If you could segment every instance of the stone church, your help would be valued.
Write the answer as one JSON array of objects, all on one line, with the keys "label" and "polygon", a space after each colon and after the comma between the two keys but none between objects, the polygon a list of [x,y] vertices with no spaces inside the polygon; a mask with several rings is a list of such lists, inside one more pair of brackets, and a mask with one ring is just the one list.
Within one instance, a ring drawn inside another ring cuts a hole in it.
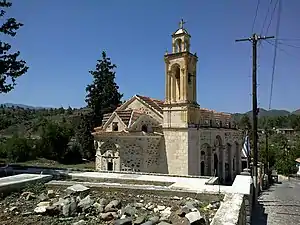
[{"label": "stone church", "polygon": [[135,95],[112,113],[104,115],[102,126],[95,129],[94,135],[96,151],[96,170],[129,171],[155,173],[162,173],[180,175],[218,176],[222,181],[231,180],[241,171],[241,154],[242,138],[233,121],[230,114],[223,113],[201,108],[197,102],[196,72],[198,59],[197,55],[190,52],[190,42],[191,36],[183,26],[185,22],[181,21],[179,29],[172,34],[172,53],[165,53],[164,57],[165,65],[165,101],[139,95]]}]

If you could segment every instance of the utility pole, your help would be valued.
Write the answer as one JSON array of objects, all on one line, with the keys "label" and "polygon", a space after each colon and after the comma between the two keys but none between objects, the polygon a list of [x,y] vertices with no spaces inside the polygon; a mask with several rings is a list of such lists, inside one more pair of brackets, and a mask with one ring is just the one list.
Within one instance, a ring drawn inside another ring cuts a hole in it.
[{"label": "utility pole", "polygon": [[257,104],[257,44],[259,40],[262,40],[274,38],[274,36],[270,36],[268,37],[264,36],[260,36],[254,33],[250,38],[240,39],[236,40],[236,42],[239,42],[248,41],[252,42],[252,54],[253,54],[252,58],[253,62],[252,75],[252,102],[253,110],[252,108],[253,118],[253,169],[254,187],[253,198],[254,202],[254,206],[257,200],[258,188],[258,145],[257,120],[258,111]]},{"label": "utility pole", "polygon": [[271,181],[270,176],[269,161],[269,147],[268,142],[269,136],[268,137],[269,133],[269,132],[268,128],[265,128],[265,132],[264,130],[265,136],[265,144],[266,156],[267,166],[266,164],[267,168],[268,181],[269,185]]}]

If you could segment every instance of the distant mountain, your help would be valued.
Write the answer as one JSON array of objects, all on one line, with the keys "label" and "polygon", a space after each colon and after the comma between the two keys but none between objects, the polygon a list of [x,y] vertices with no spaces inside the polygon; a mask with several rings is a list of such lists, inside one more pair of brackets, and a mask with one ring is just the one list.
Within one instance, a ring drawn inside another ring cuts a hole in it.
[{"label": "distant mountain", "polygon": [[[258,117],[275,116],[273,117],[282,116],[286,116],[290,114],[292,113],[286,110],[278,110],[276,109],[268,110],[261,108],[259,108],[259,112]],[[250,111],[246,113],[247,115],[252,116],[252,111]]]},{"label": "distant mountain", "polygon": [[27,109],[38,109],[49,108],[47,107],[36,107],[23,104],[6,103],[5,103],[1,104],[0,105],[4,105],[6,107],[10,108],[15,107],[15,108],[17,107]]},{"label": "distant mountain", "polygon": [[[259,108],[259,112],[258,116],[259,118],[264,117],[271,117],[286,116],[292,114],[300,115],[300,109],[293,112],[290,112],[286,110],[278,110],[276,109],[268,110],[261,108]],[[252,110],[245,113],[234,113],[232,114],[234,119],[237,121],[244,115],[246,114],[247,115],[251,118],[252,118]]]},{"label": "distant mountain", "polygon": [[292,113],[296,115],[300,115],[300,109],[297,110],[293,112]]}]

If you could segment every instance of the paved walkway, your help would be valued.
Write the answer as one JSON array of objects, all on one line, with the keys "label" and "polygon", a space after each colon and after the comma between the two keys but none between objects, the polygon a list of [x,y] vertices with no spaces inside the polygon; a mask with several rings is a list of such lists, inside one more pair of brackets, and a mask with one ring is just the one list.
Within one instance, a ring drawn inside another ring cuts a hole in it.
[{"label": "paved walkway", "polygon": [[145,181],[152,181],[169,182],[173,183],[170,188],[180,189],[198,192],[207,192],[218,193],[219,191],[222,193],[237,193],[248,194],[250,190],[250,182],[251,180],[249,176],[237,176],[232,186],[207,185],[205,184],[209,179],[209,177],[205,178],[185,177],[180,177],[164,175],[153,175],[135,174],[113,173],[89,172],[80,172],[78,173],[68,173],[72,178],[87,179],[101,179],[105,178],[120,179],[131,179]]},{"label": "paved walkway", "polygon": [[273,186],[268,190],[262,193],[258,201],[259,202],[258,209],[253,212],[253,218],[252,225],[280,225],[278,224],[287,225],[300,225],[300,180],[291,179],[290,181],[284,180],[281,184],[277,184]]}]

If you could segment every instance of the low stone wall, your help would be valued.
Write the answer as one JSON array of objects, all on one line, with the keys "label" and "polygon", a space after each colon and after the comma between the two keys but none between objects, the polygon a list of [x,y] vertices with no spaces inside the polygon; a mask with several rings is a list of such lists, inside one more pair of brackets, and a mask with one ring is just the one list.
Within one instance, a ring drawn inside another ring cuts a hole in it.
[{"label": "low stone wall", "polygon": [[211,223],[211,225],[250,225],[251,223],[252,208],[253,188],[253,183],[251,177],[249,176],[238,175],[235,180],[232,186],[231,193],[226,194],[223,201],[214,218]]},{"label": "low stone wall", "polygon": [[211,225],[225,225],[223,224],[230,225],[246,225],[246,214],[245,199],[243,194],[226,194],[222,203],[211,223]]}]

